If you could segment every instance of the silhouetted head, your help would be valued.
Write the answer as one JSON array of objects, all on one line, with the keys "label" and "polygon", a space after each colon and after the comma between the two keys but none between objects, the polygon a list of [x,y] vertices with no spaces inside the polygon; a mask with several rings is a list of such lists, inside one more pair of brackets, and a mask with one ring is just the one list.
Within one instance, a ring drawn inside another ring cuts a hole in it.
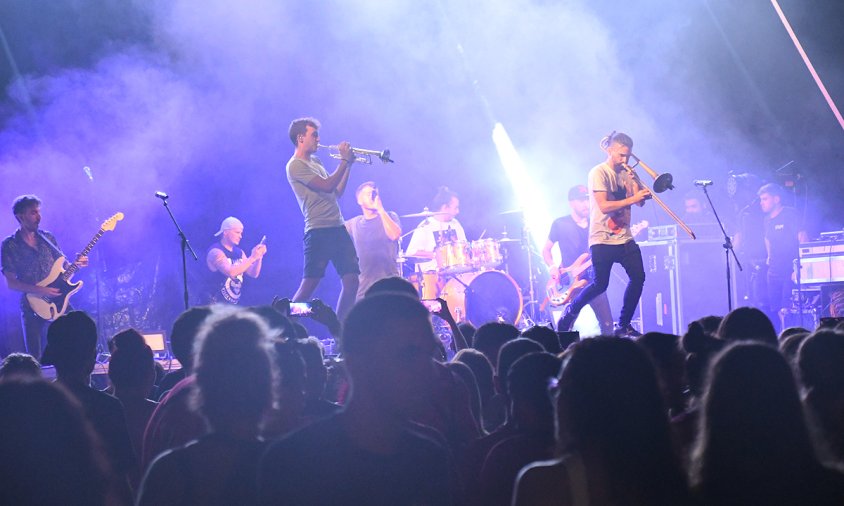
[{"label": "silhouetted head", "polygon": [[458,361],[464,363],[473,371],[481,396],[482,402],[484,402],[490,398],[495,394],[494,379],[494,374],[492,365],[486,357],[480,352],[472,348],[467,348],[459,351],[453,358],[453,361]]},{"label": "silhouetted head", "polygon": [[372,295],[383,293],[401,293],[418,299],[419,297],[416,289],[410,281],[398,276],[390,276],[379,280],[372,284],[366,292],[364,296],[368,297]]},{"label": "silhouetted head", "polygon": [[106,505],[110,475],[102,444],[85,417],[80,404],[57,383],[50,383],[40,380],[12,380],[0,382],[0,472],[4,483],[0,490],[0,504],[79,504]]},{"label": "silhouetted head", "polygon": [[73,374],[80,373],[88,374],[92,371],[96,357],[97,331],[95,322],[85,313],[81,311],[72,311],[60,317],[50,324],[47,334],[47,344],[41,362],[45,365],[55,365],[57,371],[60,375],[66,372]]},{"label": "silhouetted head", "polygon": [[740,307],[727,314],[722,321],[717,332],[718,337],[726,341],[757,341],[777,347],[778,342],[776,330],[767,315],[759,309],[751,307]]},{"label": "silhouetted head", "polygon": [[37,379],[42,377],[40,365],[34,356],[24,353],[15,352],[6,356],[0,365],[0,381],[13,378],[26,379]]},{"label": "silhouetted head", "polygon": [[214,430],[225,430],[237,426],[257,426],[272,403],[276,372],[271,341],[275,336],[262,319],[248,311],[220,307],[207,319],[195,341],[196,406]]},{"label": "silhouetted head", "polygon": [[178,316],[173,325],[170,338],[171,351],[183,367],[189,370],[192,368],[193,358],[194,341],[203,323],[211,313],[211,308],[207,306],[197,306],[186,310]]},{"label": "silhouetted head", "polygon": [[513,325],[508,323],[494,322],[489,322],[480,326],[477,330],[473,338],[473,347],[484,354],[490,361],[493,365],[497,367],[499,350],[506,342],[515,339],[519,336],[519,330]]},{"label": "silhouetted head", "polygon": [[108,375],[117,392],[133,391],[145,396],[150,392],[155,378],[155,372],[153,352],[144,340],[143,336],[134,329],[129,329],[116,334],[111,340],[114,347],[110,357]]},{"label": "silhouetted head", "polygon": [[558,335],[553,329],[542,325],[535,325],[521,333],[522,337],[530,339],[537,342],[542,345],[545,351],[556,355],[562,351]]},{"label": "silhouetted head", "polygon": [[343,332],[343,349],[346,367],[352,383],[353,391],[351,402],[360,396],[364,396],[368,405],[377,407],[379,411],[372,416],[386,416],[395,421],[406,420],[426,398],[435,374],[434,357],[438,342],[433,332],[428,310],[419,300],[407,295],[396,293],[382,293],[365,297],[355,304],[345,321]]}]

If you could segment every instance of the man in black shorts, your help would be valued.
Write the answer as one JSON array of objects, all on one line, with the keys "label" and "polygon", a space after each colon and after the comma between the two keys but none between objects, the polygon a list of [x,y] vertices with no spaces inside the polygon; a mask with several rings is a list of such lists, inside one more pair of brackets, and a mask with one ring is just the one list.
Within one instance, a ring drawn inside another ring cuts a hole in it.
[{"label": "man in black shorts", "polygon": [[320,123],[314,118],[301,118],[290,122],[289,137],[295,148],[294,154],[287,164],[286,169],[287,178],[295,194],[305,220],[304,251],[304,273],[299,287],[293,298],[294,302],[306,301],[311,297],[324,274],[329,261],[333,263],[336,270],[341,277],[342,287],[336,310],[341,322],[354,303],[359,284],[358,276],[360,272],[356,251],[340,210],[338,199],[344,192],[355,157],[348,142],[341,142],[338,147],[342,161],[330,176],[320,161],[314,154],[318,148]]}]

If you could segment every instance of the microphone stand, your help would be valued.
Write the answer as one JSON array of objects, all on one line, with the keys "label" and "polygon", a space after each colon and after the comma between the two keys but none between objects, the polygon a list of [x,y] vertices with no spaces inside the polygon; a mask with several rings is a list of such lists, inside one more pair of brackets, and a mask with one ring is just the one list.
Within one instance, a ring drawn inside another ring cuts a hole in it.
[{"label": "microphone stand", "polygon": [[175,217],[168,204],[167,199],[170,197],[161,192],[157,192],[156,197],[160,198],[176,228],[181,241],[181,250],[183,277],[184,302],[185,310],[189,309],[189,297],[187,271],[186,256],[186,250],[189,250],[195,261],[199,259],[196,254],[183,231],[179,225]]},{"label": "microphone stand", "polygon": [[730,259],[731,253],[739,271],[743,271],[742,266],[734,251],[731,239],[728,235],[706,188],[706,183],[701,186],[722,233],[724,237],[723,247],[725,251],[726,274],[727,286],[728,312],[732,311],[733,307],[732,294],[732,288],[731,283],[732,279],[731,264]]}]

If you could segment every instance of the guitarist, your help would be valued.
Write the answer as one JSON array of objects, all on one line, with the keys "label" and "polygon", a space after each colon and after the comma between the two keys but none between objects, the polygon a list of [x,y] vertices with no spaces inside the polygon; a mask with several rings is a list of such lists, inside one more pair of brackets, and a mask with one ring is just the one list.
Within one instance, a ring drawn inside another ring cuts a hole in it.
[{"label": "guitarist", "polygon": [[[13,214],[21,226],[15,233],[3,240],[0,252],[0,264],[9,289],[23,293],[21,305],[24,340],[26,352],[38,358],[46,345],[46,331],[49,323],[34,313],[26,300],[25,294],[54,297],[61,294],[57,288],[37,286],[37,283],[48,276],[55,261],[64,256],[59,247],[55,238],[51,233],[39,229],[41,218],[40,207],[41,201],[36,195],[22,195],[13,201]],[[88,257],[81,256],[76,259],[75,264],[80,267],[88,266]]]},{"label": "guitarist", "polygon": [[641,252],[630,229],[631,206],[636,205],[642,206],[650,195],[649,191],[641,186],[625,169],[632,151],[633,141],[627,134],[613,132],[604,144],[607,155],[606,160],[589,171],[590,217],[589,243],[594,271],[593,281],[575,299],[567,308],[558,326],[558,330],[566,331],[570,329],[582,307],[607,289],[613,264],[620,263],[630,279],[624,294],[623,303],[615,335],[633,337],[640,335],[630,324],[643,289],[645,274]]},{"label": "guitarist", "polygon": [[[543,257],[551,275],[551,282],[558,283],[560,276],[570,276],[569,280],[573,281],[570,273],[563,273],[553,264],[552,249],[555,243],[559,245],[561,260],[561,267],[571,267],[584,253],[589,254],[588,242],[589,236],[589,193],[585,185],[578,185],[571,188],[568,193],[568,201],[572,214],[558,218],[552,223],[548,238],[542,252]],[[601,334],[606,336],[613,333],[613,321],[609,302],[605,293],[601,293],[588,303],[593,310],[598,320]],[[591,266],[579,276],[588,279],[593,277]]]}]

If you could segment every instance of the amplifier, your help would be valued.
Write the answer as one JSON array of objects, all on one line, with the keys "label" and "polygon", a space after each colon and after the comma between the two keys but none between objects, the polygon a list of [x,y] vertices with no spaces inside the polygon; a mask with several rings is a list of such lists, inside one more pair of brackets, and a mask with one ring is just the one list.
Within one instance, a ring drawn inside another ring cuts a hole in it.
[{"label": "amplifier", "polygon": [[800,266],[801,264],[800,277],[801,285],[814,285],[844,282],[844,240],[832,240],[830,241],[819,241],[801,244],[799,248]]}]

